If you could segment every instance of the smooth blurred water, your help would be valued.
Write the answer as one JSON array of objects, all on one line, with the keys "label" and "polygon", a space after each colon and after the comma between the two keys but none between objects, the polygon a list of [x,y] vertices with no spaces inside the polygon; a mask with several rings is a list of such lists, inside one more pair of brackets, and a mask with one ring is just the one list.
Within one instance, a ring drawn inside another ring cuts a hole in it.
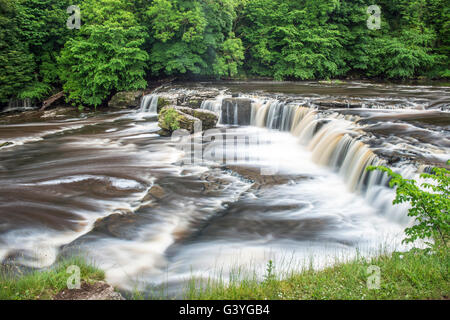
[{"label": "smooth blurred water", "polygon": [[[27,266],[42,268],[53,264],[61,251],[65,254],[80,253],[93,259],[106,273],[107,281],[124,290],[143,289],[168,283],[169,292],[179,292],[190,276],[227,278],[238,267],[263,277],[268,260],[273,260],[279,273],[296,270],[312,263],[317,269],[332,264],[338,257],[351,258],[358,253],[367,256],[378,254],[380,250],[402,250],[403,229],[412,222],[406,216],[404,207],[392,207],[393,192],[381,185],[363,191],[352,188],[349,179],[353,168],[342,170],[321,160],[327,152],[326,143],[319,151],[304,141],[311,141],[314,131],[304,135],[310,137],[303,141],[281,120],[283,132],[263,127],[220,126],[220,132],[232,142],[223,153],[223,144],[206,137],[200,147],[206,157],[198,159],[198,154],[188,152],[170,138],[159,137],[156,117],[152,113],[129,111],[30,123],[0,124],[0,140],[11,141],[15,144],[0,150],[0,259]],[[449,125],[419,121],[403,122],[400,115],[418,111],[408,108],[433,95],[437,99],[448,94],[448,89],[428,87],[386,86],[354,84],[336,88],[325,88],[316,84],[292,85],[273,84],[273,90],[280,88],[301,100],[316,96],[350,95],[355,92],[377,102],[392,99],[396,93],[401,94],[402,113],[382,113],[386,118],[374,120],[374,109],[359,110],[345,119],[337,117],[335,111],[326,113],[323,118],[345,124],[344,129],[361,133],[357,141],[366,143],[372,150],[380,149],[386,154],[414,154],[414,149],[426,159],[445,158],[448,154]],[[255,97],[249,90],[268,87],[259,83],[223,85]],[[421,159],[414,156],[411,161],[399,162],[399,169],[414,175],[410,164]],[[357,124],[354,117],[372,122]],[[217,110],[217,105],[210,104],[209,109]],[[420,111],[427,117],[427,109]]]}]

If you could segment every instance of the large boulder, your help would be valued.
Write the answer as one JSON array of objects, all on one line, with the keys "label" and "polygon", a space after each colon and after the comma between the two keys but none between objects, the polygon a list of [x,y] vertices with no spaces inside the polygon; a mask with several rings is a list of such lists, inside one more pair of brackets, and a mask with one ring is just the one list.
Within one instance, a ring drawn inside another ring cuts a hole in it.
[{"label": "large boulder", "polygon": [[158,97],[157,109],[157,113],[159,113],[164,107],[172,104],[171,101],[163,97]]},{"label": "large boulder", "polygon": [[204,130],[208,130],[216,127],[218,121],[218,117],[214,112],[207,110],[199,109],[195,109],[187,107],[178,107],[178,110],[195,118],[200,120],[202,123],[202,129]]},{"label": "large boulder", "polygon": [[142,95],[143,97],[143,91],[125,91],[123,92],[119,92],[112,97],[108,104],[109,108],[120,109],[135,108],[139,106],[140,106]]},{"label": "large boulder", "polygon": [[163,108],[159,114],[158,120],[160,128],[166,133],[170,133],[177,130],[182,129],[189,131],[190,133],[194,133],[196,129],[201,122],[202,130],[208,130],[213,128],[217,125],[218,119],[217,115],[211,111],[205,110],[194,109],[186,107],[172,106],[168,106]]},{"label": "large boulder", "polygon": [[177,100],[177,105],[194,109],[199,109],[204,101],[208,100],[212,100],[219,96],[221,92],[217,89],[201,88],[203,89],[192,90],[183,95],[180,95]]},{"label": "large boulder", "polygon": [[180,90],[181,87],[177,86],[173,86],[165,90],[155,91],[153,93],[158,95],[159,100],[158,105],[158,112],[165,106],[173,105],[192,108],[193,109],[199,109],[205,100],[213,100],[222,93],[219,89],[199,87],[191,88],[186,87],[182,86],[183,90]]}]

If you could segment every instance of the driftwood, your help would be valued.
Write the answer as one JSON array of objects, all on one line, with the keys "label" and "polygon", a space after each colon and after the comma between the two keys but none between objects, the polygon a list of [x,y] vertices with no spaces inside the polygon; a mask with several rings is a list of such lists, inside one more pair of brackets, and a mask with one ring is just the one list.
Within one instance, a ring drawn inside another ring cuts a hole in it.
[{"label": "driftwood", "polygon": [[41,109],[39,110],[43,111],[48,107],[52,105],[55,102],[60,99],[64,96],[64,92],[62,91],[52,96],[43,102],[43,105]]}]

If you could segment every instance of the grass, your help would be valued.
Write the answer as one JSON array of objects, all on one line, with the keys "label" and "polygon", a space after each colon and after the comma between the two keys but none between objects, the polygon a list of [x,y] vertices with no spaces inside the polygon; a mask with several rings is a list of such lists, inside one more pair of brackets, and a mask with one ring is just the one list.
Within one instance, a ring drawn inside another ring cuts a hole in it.
[{"label": "grass", "polygon": [[[245,278],[242,273],[231,275],[231,282],[191,279],[184,294],[185,300],[347,300],[448,299],[450,292],[448,273],[450,259],[448,249],[444,248],[437,252],[415,249],[405,253],[396,253],[369,259],[359,258],[349,262],[342,262],[323,270],[315,271],[310,267],[298,272],[291,272],[281,279],[276,272],[276,265],[271,261],[267,264],[266,273],[262,280],[257,280],[256,276]],[[104,272],[89,264],[81,258],[70,258],[59,263],[51,269],[22,274],[16,269],[4,267],[0,273],[0,300],[42,300],[51,299],[56,294],[67,287],[67,279],[71,275],[65,272],[70,265],[80,266],[81,280],[89,283],[104,280]],[[380,289],[368,289],[367,280],[372,274],[367,272],[370,266],[380,267]],[[130,292],[129,299],[137,300],[165,298],[136,292]]]},{"label": "grass", "polygon": [[[185,298],[189,300],[311,300],[369,300],[448,299],[450,292],[450,286],[448,276],[449,259],[448,248],[432,254],[430,250],[421,250],[415,249],[406,253],[395,253],[391,255],[385,255],[367,260],[362,257],[350,262],[341,263],[323,270],[315,271],[310,268],[301,272],[291,274],[283,279],[279,279],[274,273],[275,266],[270,261],[263,282],[252,278],[229,282],[208,280],[202,282],[192,279],[186,291]],[[369,266],[376,266],[380,268],[380,284],[379,289],[369,289],[367,284],[368,278],[374,273],[368,273]]]},{"label": "grass", "polygon": [[74,265],[80,268],[81,281],[92,283],[98,281],[104,280],[104,272],[89,264],[83,258],[73,257],[62,261],[50,269],[42,271],[33,271],[22,275],[21,270],[14,267],[4,265],[0,271],[0,300],[48,300],[63,289],[67,289],[67,281],[71,274],[66,272],[68,267]]}]

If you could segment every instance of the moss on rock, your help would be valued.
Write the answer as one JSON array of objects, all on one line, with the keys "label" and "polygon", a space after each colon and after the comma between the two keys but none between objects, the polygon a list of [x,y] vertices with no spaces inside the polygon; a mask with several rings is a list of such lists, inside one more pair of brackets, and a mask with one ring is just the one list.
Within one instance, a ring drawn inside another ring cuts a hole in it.
[{"label": "moss on rock", "polygon": [[161,129],[165,132],[171,132],[175,131],[179,129],[184,129],[192,133],[195,131],[196,124],[200,122],[202,125],[202,130],[207,130],[215,127],[218,121],[218,117],[212,112],[205,110],[196,110],[191,108],[183,107],[172,106],[168,106],[163,108],[159,114],[159,125]]},{"label": "moss on rock", "polygon": [[172,103],[168,100],[164,98],[160,97],[158,99],[157,107],[157,111],[158,113],[165,107],[171,104]]},{"label": "moss on rock", "polygon": [[164,129],[172,131],[176,131],[176,130],[180,129],[180,118],[184,115],[182,115],[174,109],[170,108],[166,108],[161,111],[160,114],[159,120],[160,126]]},{"label": "moss on rock", "polygon": [[140,101],[143,94],[143,91],[126,91],[124,92],[119,92],[111,98],[111,99],[107,105],[111,108],[120,109],[133,108],[137,107],[140,105]]}]

